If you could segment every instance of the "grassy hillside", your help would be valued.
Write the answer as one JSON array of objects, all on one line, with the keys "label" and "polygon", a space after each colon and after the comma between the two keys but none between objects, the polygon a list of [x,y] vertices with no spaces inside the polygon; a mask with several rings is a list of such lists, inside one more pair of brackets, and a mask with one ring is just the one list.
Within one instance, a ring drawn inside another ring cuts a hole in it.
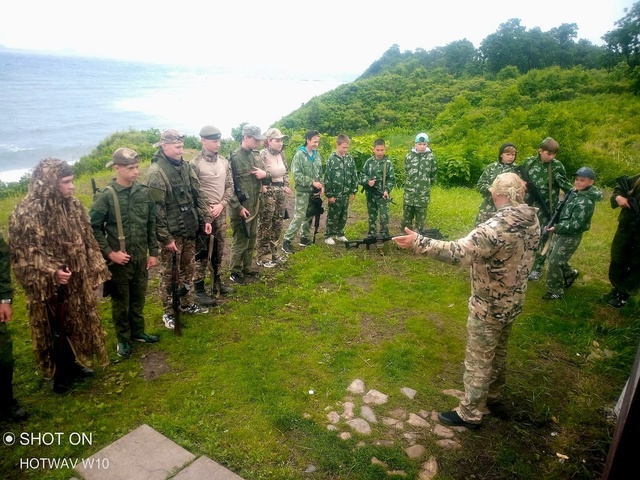
[{"label": "grassy hillside", "polygon": [[[185,316],[183,337],[177,337],[161,326],[157,279],[152,281],[145,313],[149,332],[161,335],[159,344],[137,346],[130,360],[117,358],[109,302],[99,304],[112,363],[66,395],[54,395],[39,374],[31,350],[24,297],[18,288],[11,328],[14,339],[16,396],[32,414],[29,422],[17,428],[33,432],[82,432],[94,436],[92,446],[6,446],[0,461],[0,477],[7,479],[69,479],[71,471],[20,470],[20,457],[86,457],[145,422],[196,455],[207,455],[247,479],[389,479],[383,468],[370,462],[375,457],[414,480],[422,463],[430,456],[437,458],[439,479],[597,479],[602,472],[614,426],[606,420],[604,410],[615,402],[630,371],[640,336],[640,306],[634,297],[620,312],[606,307],[601,298],[609,289],[607,278],[609,247],[617,219],[606,202],[598,203],[591,231],[586,234],[574,260],[582,275],[561,302],[543,303],[544,284],[531,283],[524,312],[515,323],[510,344],[505,416],[487,417],[481,430],[454,434],[462,449],[440,448],[429,429],[417,433],[427,452],[416,460],[403,453],[408,444],[403,432],[373,423],[373,433],[341,440],[337,433],[350,430],[343,422],[338,432],[327,431],[327,414],[332,408],[341,414],[348,384],[356,377],[390,396],[389,404],[375,408],[378,417],[389,416],[394,408],[429,412],[453,408],[457,401],[442,391],[461,388],[469,282],[469,271],[412,255],[387,243],[382,251],[328,247],[321,242],[294,255],[285,266],[263,271],[259,280],[239,290],[207,315]],[[453,239],[468,233],[481,199],[473,189],[435,187],[429,221]],[[366,208],[360,193],[351,211],[346,234],[352,239],[366,233]],[[88,177],[77,180],[77,194],[87,206],[92,196]],[[0,228],[5,229],[7,218],[18,198],[0,200]],[[402,207],[392,206],[392,231],[397,231]],[[418,391],[413,401],[399,392],[406,385]],[[111,174],[105,171],[95,176],[99,186],[106,184]],[[313,473],[303,474],[310,464],[318,469]],[[561,462],[556,453],[569,457]]]}]

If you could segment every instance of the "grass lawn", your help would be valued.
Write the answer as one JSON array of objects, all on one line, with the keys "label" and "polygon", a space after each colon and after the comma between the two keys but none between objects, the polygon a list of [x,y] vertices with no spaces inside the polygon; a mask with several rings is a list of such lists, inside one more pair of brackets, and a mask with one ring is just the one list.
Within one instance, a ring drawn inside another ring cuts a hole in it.
[{"label": "grass lawn", "polygon": [[[455,435],[462,448],[440,448],[431,433],[420,441],[427,451],[418,460],[406,456],[407,440],[381,422],[372,425],[373,433],[341,440],[338,433],[351,430],[342,423],[337,433],[327,430],[329,410],[342,411],[345,400],[354,400],[357,415],[361,402],[345,390],[354,379],[362,379],[367,387],[389,394],[389,403],[374,408],[379,418],[400,407],[408,412],[449,410],[457,401],[442,390],[461,389],[470,272],[411,254],[388,242],[381,251],[327,246],[322,242],[323,222],[317,244],[293,255],[284,266],[266,270],[257,282],[242,287],[207,315],[183,316],[183,336],[177,337],[161,326],[157,278],[151,282],[146,310],[147,332],[161,335],[159,344],[136,346],[131,359],[117,358],[108,300],[100,304],[112,363],[65,395],[54,395],[38,372],[31,349],[24,297],[18,289],[11,326],[14,342],[16,396],[32,415],[26,423],[3,428],[18,432],[79,432],[92,436],[92,445],[4,446],[0,461],[0,477],[7,479],[69,479],[71,470],[20,470],[20,458],[43,457],[87,457],[145,422],[196,455],[206,455],[247,479],[371,479],[396,478],[371,461],[372,456],[415,479],[421,465],[431,455],[438,460],[438,479],[591,479],[600,478],[615,425],[606,420],[603,409],[614,405],[631,369],[640,336],[639,306],[635,297],[620,311],[608,308],[601,298],[610,289],[607,279],[609,248],[618,216],[609,206],[608,193],[596,209],[592,224],[572,262],[581,275],[562,301],[543,302],[544,282],[531,282],[524,313],[516,320],[510,342],[505,417],[487,417],[481,429]],[[473,190],[434,188],[428,222],[454,240],[470,231],[481,197]],[[366,233],[366,209],[360,193],[351,210],[346,235],[352,240]],[[17,199],[0,201],[0,229],[6,232],[7,219]],[[77,180],[77,195],[88,205],[91,197],[89,178]],[[392,205],[393,232],[398,232],[402,192],[393,192],[397,205]],[[405,386],[418,391],[413,401],[399,392]],[[106,185],[109,175],[95,177],[99,185]],[[377,445],[375,439],[391,440],[392,446]],[[310,464],[317,468],[314,473],[303,473]]]}]

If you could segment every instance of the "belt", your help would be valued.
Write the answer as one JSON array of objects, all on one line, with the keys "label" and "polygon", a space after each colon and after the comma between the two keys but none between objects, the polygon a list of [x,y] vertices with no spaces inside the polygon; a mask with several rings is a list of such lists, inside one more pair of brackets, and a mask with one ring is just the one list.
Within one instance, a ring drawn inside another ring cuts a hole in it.
[{"label": "belt", "polygon": [[278,187],[282,187],[284,186],[284,182],[273,182],[269,185],[272,186]]}]

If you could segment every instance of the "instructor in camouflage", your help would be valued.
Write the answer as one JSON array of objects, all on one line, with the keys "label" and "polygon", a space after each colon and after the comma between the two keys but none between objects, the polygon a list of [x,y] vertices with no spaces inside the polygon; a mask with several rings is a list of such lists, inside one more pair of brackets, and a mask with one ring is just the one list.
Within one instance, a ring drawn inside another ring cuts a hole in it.
[{"label": "instructor in camouflage", "polygon": [[415,219],[415,230],[424,232],[432,185],[436,181],[437,173],[437,160],[429,145],[429,136],[425,133],[419,133],[415,139],[415,147],[405,156],[405,184],[403,202],[403,208],[402,229],[406,228],[413,229]]},{"label": "instructor in camouflage", "polygon": [[527,288],[527,277],[533,263],[535,250],[539,244],[540,228],[535,209],[524,203],[525,186],[519,176],[513,173],[503,173],[496,178],[490,189],[497,211],[488,221],[479,225],[465,237],[456,241],[440,241],[419,235],[406,228],[406,236],[395,237],[394,241],[402,248],[410,249],[446,263],[471,267],[471,293],[467,323],[467,339],[464,380],[465,396],[456,409],[438,414],[441,421],[449,425],[477,428],[489,407],[500,398],[505,379],[507,344],[513,321],[522,312]]},{"label": "instructor in camouflage", "polygon": [[155,201],[156,209],[157,238],[162,249],[160,254],[161,276],[161,290],[164,313],[163,320],[166,328],[175,329],[175,319],[172,308],[171,279],[173,256],[177,256],[179,275],[179,290],[186,292],[181,298],[181,310],[187,313],[208,313],[208,308],[197,305],[194,300],[193,281],[195,262],[195,247],[197,231],[201,228],[206,235],[212,232],[211,219],[207,199],[200,187],[199,180],[189,163],[185,162],[182,157],[184,149],[184,135],[174,128],[162,131],[160,140],[153,146],[158,148],[148,172],[147,181],[151,198]]}]

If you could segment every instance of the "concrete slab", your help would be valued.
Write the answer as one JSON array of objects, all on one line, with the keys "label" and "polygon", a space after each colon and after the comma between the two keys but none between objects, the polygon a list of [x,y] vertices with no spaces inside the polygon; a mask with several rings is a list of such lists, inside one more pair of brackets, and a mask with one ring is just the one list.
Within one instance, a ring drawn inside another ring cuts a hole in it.
[{"label": "concrete slab", "polygon": [[179,472],[172,480],[200,480],[204,479],[211,480],[243,480],[242,478],[214,461],[207,457],[201,457],[184,469]]},{"label": "concrete slab", "polygon": [[86,480],[165,480],[194,460],[195,456],[177,444],[147,425],[144,424],[123,437],[104,448],[84,461],[84,466],[81,461],[74,470]]}]

